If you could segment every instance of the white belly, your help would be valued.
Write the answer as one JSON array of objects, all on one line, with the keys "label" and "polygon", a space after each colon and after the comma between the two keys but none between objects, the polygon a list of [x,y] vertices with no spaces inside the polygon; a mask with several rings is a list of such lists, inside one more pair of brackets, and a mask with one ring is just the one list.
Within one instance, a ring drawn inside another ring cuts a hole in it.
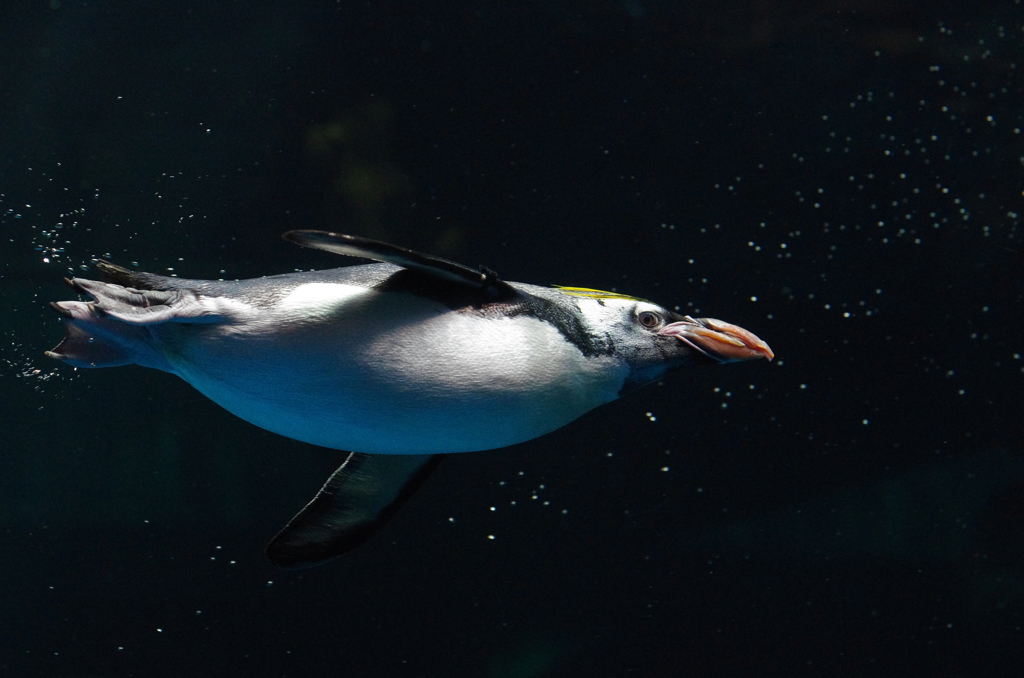
[{"label": "white belly", "polygon": [[240,323],[168,324],[154,328],[156,339],[176,373],[220,405],[249,422],[276,433],[326,447],[368,453],[405,454],[446,453],[498,448],[532,439],[565,425],[589,410],[616,398],[628,369],[614,357],[586,358],[550,324],[531,317],[485,318],[473,312],[459,313],[418,296],[329,283],[312,283],[298,287],[272,310],[247,309]]}]

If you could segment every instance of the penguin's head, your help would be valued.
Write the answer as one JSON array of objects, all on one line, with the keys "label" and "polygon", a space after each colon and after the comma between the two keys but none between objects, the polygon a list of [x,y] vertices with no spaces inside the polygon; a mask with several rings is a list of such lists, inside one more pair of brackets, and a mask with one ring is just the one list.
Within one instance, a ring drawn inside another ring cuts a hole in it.
[{"label": "penguin's head", "polygon": [[676,367],[744,361],[761,358],[773,359],[774,354],[766,343],[751,332],[730,323],[711,318],[695,318],[672,311],[647,301],[623,295],[584,288],[559,287],[560,291],[572,297],[593,340],[628,365],[630,371],[623,389],[627,391],[658,379],[667,371]]}]

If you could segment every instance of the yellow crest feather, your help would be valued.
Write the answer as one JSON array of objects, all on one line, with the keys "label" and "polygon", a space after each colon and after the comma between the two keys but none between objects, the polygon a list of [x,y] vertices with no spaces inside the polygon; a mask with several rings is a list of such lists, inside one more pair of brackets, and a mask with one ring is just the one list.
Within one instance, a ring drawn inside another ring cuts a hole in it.
[{"label": "yellow crest feather", "polygon": [[569,295],[586,298],[599,299],[616,299],[636,301],[643,301],[635,297],[614,292],[611,292],[588,288],[563,286],[555,285],[554,287]]}]

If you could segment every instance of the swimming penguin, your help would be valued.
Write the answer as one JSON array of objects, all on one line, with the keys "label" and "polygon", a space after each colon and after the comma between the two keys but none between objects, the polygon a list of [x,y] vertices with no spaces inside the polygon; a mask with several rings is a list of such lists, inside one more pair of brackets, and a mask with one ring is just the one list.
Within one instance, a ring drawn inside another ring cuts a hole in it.
[{"label": "swimming penguin", "polygon": [[259,427],[304,442],[350,452],[318,494],[266,547],[273,564],[290,568],[318,565],[357,547],[380,529],[436,468],[444,454],[501,448],[541,436],[677,367],[775,357],[766,343],[742,328],[711,318],[692,318],[633,297],[584,288],[538,286],[504,281],[486,267],[477,269],[375,240],[320,231],[300,230],[284,233],[284,239],[302,246],[382,262],[229,282],[182,279],[132,271],[102,260],[95,267],[108,283],[76,278],[65,282],[91,301],[63,301],[50,304],[62,316],[67,336],[48,355],[80,368],[136,364],[176,374],[224,408]]}]

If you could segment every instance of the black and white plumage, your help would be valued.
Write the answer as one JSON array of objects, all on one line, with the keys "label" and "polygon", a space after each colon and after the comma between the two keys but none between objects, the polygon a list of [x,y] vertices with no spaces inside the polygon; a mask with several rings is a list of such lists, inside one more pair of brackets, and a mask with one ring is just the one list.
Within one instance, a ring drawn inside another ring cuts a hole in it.
[{"label": "black and white plumage", "polygon": [[313,566],[344,553],[373,535],[429,475],[443,454],[500,448],[544,435],[678,366],[774,357],[767,345],[748,331],[714,319],[694,319],[632,297],[582,288],[552,288],[502,281],[491,270],[472,268],[377,241],[318,231],[289,231],[284,238],[304,246],[385,262],[227,282],[179,279],[132,271],[102,261],[96,267],[108,283],[74,278],[68,285],[92,299],[51,304],[64,318],[67,336],[49,355],[81,368],[137,364],[177,374],[217,403],[251,423],[287,437],[351,453],[313,501],[269,544],[268,557],[279,566]]}]

